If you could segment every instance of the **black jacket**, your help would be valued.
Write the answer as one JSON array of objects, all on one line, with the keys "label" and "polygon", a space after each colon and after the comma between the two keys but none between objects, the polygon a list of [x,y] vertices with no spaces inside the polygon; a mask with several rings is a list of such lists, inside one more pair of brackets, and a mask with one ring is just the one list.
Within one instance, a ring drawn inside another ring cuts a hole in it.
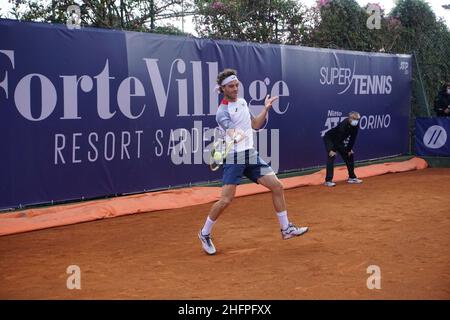
[{"label": "black jacket", "polygon": [[332,151],[336,152],[338,149],[343,150],[347,152],[351,151],[355,142],[358,131],[358,126],[351,126],[348,117],[340,123],[335,127],[326,132],[324,139],[326,146],[328,152]]},{"label": "black jacket", "polygon": [[444,85],[439,92],[434,102],[434,109],[438,117],[439,116],[450,116],[450,114],[445,114],[444,111],[449,105],[450,107],[450,95],[447,94],[447,85]]}]

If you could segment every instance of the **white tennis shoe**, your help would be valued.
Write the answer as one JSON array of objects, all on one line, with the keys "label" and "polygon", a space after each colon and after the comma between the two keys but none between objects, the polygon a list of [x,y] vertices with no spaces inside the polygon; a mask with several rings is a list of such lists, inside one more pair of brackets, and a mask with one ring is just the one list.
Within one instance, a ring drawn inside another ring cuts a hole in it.
[{"label": "white tennis shoe", "polygon": [[198,234],[198,236],[202,244],[203,250],[209,255],[214,255],[216,252],[216,250],[211,238],[210,234],[206,235],[203,235],[201,231],[201,229]]},{"label": "white tennis shoe", "polygon": [[308,231],[308,227],[298,227],[291,223],[290,222],[288,226],[285,230],[281,230],[282,239],[285,240],[289,239],[293,237],[300,236],[307,232]]},{"label": "white tennis shoe", "polygon": [[363,182],[363,180],[356,178],[349,178],[347,182],[350,184],[359,184]]}]

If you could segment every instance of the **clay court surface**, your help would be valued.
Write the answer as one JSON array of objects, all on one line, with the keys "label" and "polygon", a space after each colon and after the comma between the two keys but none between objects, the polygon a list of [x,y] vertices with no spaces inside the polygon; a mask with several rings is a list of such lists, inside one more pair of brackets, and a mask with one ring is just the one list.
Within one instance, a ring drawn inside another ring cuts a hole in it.
[{"label": "clay court surface", "polygon": [[[206,256],[201,249],[197,234],[211,205],[207,204],[181,209],[146,213],[0,237],[0,299],[450,299],[450,169],[427,169],[416,171],[367,178],[362,185],[349,185],[341,182],[334,188],[319,186],[297,188],[285,191],[290,217],[296,223],[310,225],[310,231],[304,236],[286,241],[281,240],[269,193],[237,198],[214,227],[214,240],[219,253],[215,256]],[[66,267],[77,264],[81,270],[81,290],[68,290]],[[381,290],[369,290],[366,285],[369,265],[378,265],[381,270]]]}]

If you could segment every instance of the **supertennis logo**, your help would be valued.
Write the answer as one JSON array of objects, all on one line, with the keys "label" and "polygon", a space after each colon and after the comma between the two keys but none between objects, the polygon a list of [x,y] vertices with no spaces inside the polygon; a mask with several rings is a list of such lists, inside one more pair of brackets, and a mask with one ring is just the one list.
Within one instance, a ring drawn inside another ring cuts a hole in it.
[{"label": "supertennis logo", "polygon": [[[319,73],[320,73],[319,78],[320,84],[324,86],[336,86],[339,88],[338,94],[341,95],[348,92],[357,95],[390,95],[392,92],[392,85],[393,79],[392,75],[386,74],[382,75],[378,75],[356,74],[356,61],[354,61],[353,68],[321,66]],[[353,90],[349,90],[352,88],[353,86]]]}]

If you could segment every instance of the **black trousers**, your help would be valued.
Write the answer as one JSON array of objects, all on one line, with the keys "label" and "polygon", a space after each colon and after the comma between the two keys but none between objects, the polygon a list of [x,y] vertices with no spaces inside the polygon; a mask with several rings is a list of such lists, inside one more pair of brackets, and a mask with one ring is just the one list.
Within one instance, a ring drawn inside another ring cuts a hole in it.
[{"label": "black trousers", "polygon": [[[343,148],[337,148],[336,152],[341,156],[344,161],[346,165],[348,170],[349,178],[356,178],[356,176],[354,172],[354,160],[353,153],[349,156],[347,151]],[[331,181],[333,180],[334,170],[334,162],[336,158],[336,154],[334,157],[329,156],[329,152],[327,150],[327,160],[326,177],[326,181]]]}]

